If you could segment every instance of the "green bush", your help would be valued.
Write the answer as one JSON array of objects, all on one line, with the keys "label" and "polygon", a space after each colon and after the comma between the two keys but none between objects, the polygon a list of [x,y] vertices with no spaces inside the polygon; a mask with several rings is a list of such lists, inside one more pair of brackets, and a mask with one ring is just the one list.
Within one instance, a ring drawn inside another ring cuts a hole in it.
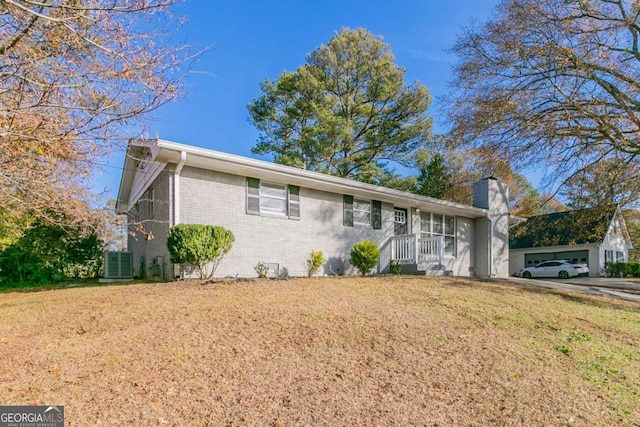
[{"label": "green bush", "polygon": [[263,262],[259,262],[255,267],[254,265],[254,270],[257,274],[259,278],[266,278],[268,274],[269,268],[267,264]]},{"label": "green bush", "polygon": [[23,235],[6,246],[0,253],[0,286],[25,287],[54,283],[72,279],[90,279],[98,277],[102,269],[103,253],[103,242],[98,237],[93,227],[88,224],[74,224],[73,226],[63,225],[72,221],[63,216],[54,218],[61,223],[52,224],[41,221],[35,221],[25,228]]},{"label": "green bush", "polygon": [[320,251],[311,251],[309,259],[307,259],[307,267],[308,277],[310,277],[317,273],[322,266],[325,262],[324,254]]},{"label": "green bush", "polygon": [[390,264],[390,273],[396,275],[400,275],[402,271],[402,265],[397,261],[391,261]]},{"label": "green bush", "polygon": [[350,258],[351,264],[355,266],[363,276],[370,272],[377,264],[380,253],[378,246],[373,242],[369,240],[364,240],[355,244],[352,249]]},{"label": "green bush", "polygon": [[640,263],[636,262],[627,262],[625,263],[605,263],[605,274],[609,277],[640,277]]},{"label": "green bush", "polygon": [[628,273],[633,277],[636,278],[640,278],[640,262],[630,262],[629,265],[629,269]]},{"label": "green bush", "polygon": [[[196,224],[178,224],[170,229],[169,235],[167,241],[168,250],[171,256],[171,262],[180,264],[185,263],[190,264],[198,268],[200,278],[209,278],[213,276],[219,264],[225,256],[230,250],[234,241],[234,237],[231,231],[219,226]],[[209,264],[211,264],[211,270],[206,269]]]}]

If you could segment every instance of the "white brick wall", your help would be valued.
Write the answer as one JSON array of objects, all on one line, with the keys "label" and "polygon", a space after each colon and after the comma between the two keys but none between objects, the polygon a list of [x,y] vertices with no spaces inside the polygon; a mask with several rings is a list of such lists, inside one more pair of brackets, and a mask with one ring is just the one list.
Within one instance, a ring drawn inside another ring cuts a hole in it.
[{"label": "white brick wall", "polygon": [[322,251],[328,261],[324,268],[323,274],[339,273],[356,274],[355,270],[348,262],[351,246],[364,239],[371,239],[381,246],[393,232],[393,206],[383,203],[383,226],[381,230],[373,230],[371,226],[358,226],[348,227],[343,225],[343,195],[323,192],[307,188],[300,188],[301,210],[299,220],[277,217],[250,215],[246,214],[246,177],[186,167],[181,173],[180,210],[181,222],[207,224],[223,226],[233,232],[235,240],[232,250],[219,266],[215,276],[255,276],[254,266],[260,262],[279,264],[281,270],[286,269],[291,276],[306,275],[306,260],[312,250]]},{"label": "white brick wall", "polygon": [[[179,210],[180,222],[217,225],[227,228],[233,232],[235,240],[231,251],[221,263],[215,275],[219,277],[231,276],[256,277],[254,266],[260,262],[277,264],[291,276],[306,276],[306,261],[312,249],[322,251],[327,261],[319,274],[357,274],[357,270],[349,264],[349,256],[352,246],[363,239],[370,239],[383,248],[393,234],[394,205],[382,202],[382,230],[375,230],[370,226],[357,226],[349,227],[343,225],[343,194],[331,193],[304,187],[300,188],[300,220],[295,220],[282,217],[250,215],[246,213],[246,177],[184,166],[179,179],[180,191]],[[151,275],[151,264],[155,256],[164,257],[164,280],[170,280],[173,276],[173,268],[166,246],[166,238],[174,216],[172,199],[174,180],[173,173],[174,165],[169,165],[153,183],[156,198],[153,221],[145,223],[155,238],[148,241],[140,234],[129,239],[129,249],[134,252],[134,262],[137,274],[140,268],[140,257],[145,257],[147,277]],[[473,219],[456,217],[457,257],[443,260],[447,270],[453,271],[454,275],[467,276],[474,260],[473,244],[475,223]],[[407,208],[411,217],[411,232],[419,232],[419,214],[409,205],[400,207]],[[379,269],[383,272],[388,272],[386,263]],[[146,219],[142,208],[141,219]]]}]

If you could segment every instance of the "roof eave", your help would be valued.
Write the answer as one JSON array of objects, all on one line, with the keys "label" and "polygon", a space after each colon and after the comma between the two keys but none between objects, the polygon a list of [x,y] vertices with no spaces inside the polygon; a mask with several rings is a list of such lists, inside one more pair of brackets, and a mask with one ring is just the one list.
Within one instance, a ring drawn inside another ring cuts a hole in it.
[{"label": "roof eave", "polygon": [[595,247],[599,247],[602,243],[580,243],[578,244],[563,245],[545,246],[540,246],[518,247],[510,247],[510,251],[523,250],[548,250],[567,249],[574,250],[578,248]]},{"label": "roof eave", "polygon": [[396,190],[297,168],[196,147],[159,139],[155,140],[136,141],[133,143],[148,146],[152,146],[156,149],[152,157],[154,161],[166,163],[178,163],[182,152],[187,153],[185,165],[195,167],[296,185],[304,187],[333,192],[350,194],[356,197],[369,198],[395,204],[401,206],[450,212],[456,215],[473,218],[484,217],[488,214],[488,210]]}]

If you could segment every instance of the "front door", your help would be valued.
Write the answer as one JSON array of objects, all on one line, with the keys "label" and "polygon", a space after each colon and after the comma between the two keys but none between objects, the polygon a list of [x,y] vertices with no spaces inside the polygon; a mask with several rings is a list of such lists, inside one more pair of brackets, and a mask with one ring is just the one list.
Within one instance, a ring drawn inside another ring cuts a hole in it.
[{"label": "front door", "polygon": [[403,235],[409,233],[407,217],[407,209],[399,208],[394,208],[394,235]]}]

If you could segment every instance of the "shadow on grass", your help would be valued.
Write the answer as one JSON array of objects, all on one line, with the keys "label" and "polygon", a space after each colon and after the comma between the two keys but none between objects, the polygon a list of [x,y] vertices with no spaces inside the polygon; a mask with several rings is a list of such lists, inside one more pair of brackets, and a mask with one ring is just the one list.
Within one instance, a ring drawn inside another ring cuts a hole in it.
[{"label": "shadow on grass", "polygon": [[[533,294],[558,296],[565,300],[580,304],[603,308],[628,311],[635,313],[640,313],[640,304],[633,301],[618,299],[614,296],[608,294],[580,293],[580,291],[556,289],[533,285],[517,283],[506,279],[478,278],[473,278],[472,281],[485,284],[498,284],[502,286],[506,286],[515,290],[522,290]],[[494,293],[500,293],[500,289],[493,286],[486,286],[487,290]]]},{"label": "shadow on grass", "polygon": [[41,292],[46,291],[93,287],[122,286],[147,283],[156,283],[152,281],[142,280],[134,280],[123,282],[114,282],[102,283],[95,279],[89,280],[80,280],[40,285],[35,285],[23,284],[0,286],[0,293],[11,293],[15,292],[20,293]]}]

